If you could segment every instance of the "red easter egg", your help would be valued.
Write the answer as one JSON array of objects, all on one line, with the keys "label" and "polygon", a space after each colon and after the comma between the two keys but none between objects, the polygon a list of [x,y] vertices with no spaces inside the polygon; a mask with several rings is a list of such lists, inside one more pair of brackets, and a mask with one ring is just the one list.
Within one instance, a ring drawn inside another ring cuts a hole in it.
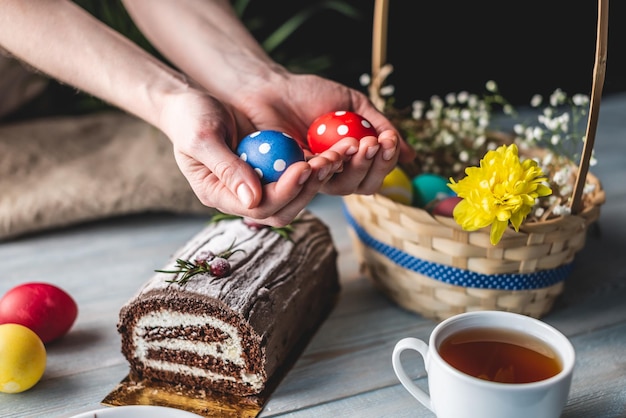
[{"label": "red easter egg", "polygon": [[9,290],[0,300],[0,324],[13,323],[25,326],[35,332],[44,343],[51,342],[67,333],[76,319],[78,311],[77,304],[71,296],[59,287],[48,283],[32,282],[19,285]]},{"label": "red easter egg", "polygon": [[346,137],[352,137],[359,140],[367,136],[378,136],[377,132],[369,121],[356,113],[349,111],[335,111],[323,115],[317,118],[310,126],[307,133],[307,139],[310,150],[315,154],[325,151],[338,141]]},{"label": "red easter egg", "polygon": [[448,217],[452,217],[454,209],[458,203],[463,199],[455,195],[441,200],[433,207],[432,212],[435,215],[445,216]]}]

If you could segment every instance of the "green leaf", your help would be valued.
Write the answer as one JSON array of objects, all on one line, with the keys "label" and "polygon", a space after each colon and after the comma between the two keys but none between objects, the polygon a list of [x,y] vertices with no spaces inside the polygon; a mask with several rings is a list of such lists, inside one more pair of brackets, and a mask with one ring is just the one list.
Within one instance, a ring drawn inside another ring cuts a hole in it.
[{"label": "green leaf", "polygon": [[316,14],[323,10],[334,10],[346,16],[353,18],[360,18],[361,14],[358,10],[341,1],[335,0],[327,0],[304,9],[294,15],[280,26],[269,36],[262,43],[263,48],[270,54],[287,39],[299,28]]}]

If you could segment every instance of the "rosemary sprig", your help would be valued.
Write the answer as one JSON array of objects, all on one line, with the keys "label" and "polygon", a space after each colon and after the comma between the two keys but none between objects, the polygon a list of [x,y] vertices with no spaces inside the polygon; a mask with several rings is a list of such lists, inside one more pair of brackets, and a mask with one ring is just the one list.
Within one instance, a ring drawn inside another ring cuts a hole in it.
[{"label": "rosemary sprig", "polygon": [[233,254],[239,251],[245,252],[245,250],[235,247],[238,245],[235,238],[227,249],[217,254],[210,251],[204,252],[193,261],[181,259],[176,259],[175,268],[171,270],[155,270],[155,272],[175,274],[175,277],[165,281],[168,283],[175,283],[181,286],[187,284],[190,279],[195,276],[202,273],[206,273],[214,277],[220,278],[225,277],[230,273],[230,264],[228,260]]},{"label": "rosemary sprig", "polygon": [[[291,237],[290,235],[294,230],[293,225],[301,221],[300,219],[294,219],[291,223],[283,227],[274,227],[251,222],[247,224],[251,228],[255,229],[268,228],[278,234],[285,239],[291,241]],[[210,219],[209,223],[215,223],[224,220],[228,220],[243,219],[243,217],[236,215],[225,214],[220,212],[216,214]],[[244,219],[244,223],[246,222]]]},{"label": "rosemary sprig", "polygon": [[203,273],[210,273],[210,268],[205,264],[198,264],[191,262],[187,260],[180,259],[176,259],[176,265],[177,269],[173,270],[155,270],[155,272],[168,273],[176,274],[177,275],[182,273],[182,277],[165,280],[168,283],[176,283],[180,285],[184,285],[193,277],[198,274]]}]

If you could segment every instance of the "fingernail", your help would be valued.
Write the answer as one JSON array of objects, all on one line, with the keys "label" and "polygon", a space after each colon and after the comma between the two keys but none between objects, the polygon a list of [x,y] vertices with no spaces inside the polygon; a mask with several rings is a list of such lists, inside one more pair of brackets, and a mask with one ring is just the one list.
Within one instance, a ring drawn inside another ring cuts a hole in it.
[{"label": "fingernail", "polygon": [[388,161],[392,159],[395,153],[395,149],[386,149],[383,151],[383,155],[382,155],[384,160]]},{"label": "fingernail", "polygon": [[237,195],[242,204],[243,204],[247,207],[251,207],[250,206],[252,203],[253,199],[253,195],[251,190],[246,184],[242,184],[238,186],[237,191]]},{"label": "fingernail", "polygon": [[321,168],[319,172],[318,173],[318,179],[321,181],[325,179],[328,175],[330,171],[330,167],[324,166],[326,167]]},{"label": "fingernail", "polygon": [[356,154],[358,151],[358,147],[356,146],[351,146],[346,150],[345,154],[349,156]]},{"label": "fingernail", "polygon": [[307,170],[303,172],[299,178],[298,183],[299,185],[303,185],[309,178],[311,174],[311,170],[309,169],[307,169]]},{"label": "fingernail", "polygon": [[371,159],[374,158],[380,147],[381,146],[377,145],[375,146],[369,147],[366,153],[366,157],[367,159]]}]

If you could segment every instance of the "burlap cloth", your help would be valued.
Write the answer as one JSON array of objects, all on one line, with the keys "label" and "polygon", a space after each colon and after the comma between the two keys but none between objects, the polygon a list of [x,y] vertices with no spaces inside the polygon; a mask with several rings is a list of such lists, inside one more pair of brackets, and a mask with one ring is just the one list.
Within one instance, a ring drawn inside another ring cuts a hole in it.
[{"label": "burlap cloth", "polygon": [[[200,203],[176,165],[169,140],[157,129],[136,118],[122,112],[110,111],[82,116],[68,116],[29,120],[8,124],[2,124],[2,116],[40,92],[46,81],[0,56],[0,241],[41,231],[109,217],[150,212],[209,214],[213,211]],[[8,82],[7,74],[12,74],[13,82]]]}]

